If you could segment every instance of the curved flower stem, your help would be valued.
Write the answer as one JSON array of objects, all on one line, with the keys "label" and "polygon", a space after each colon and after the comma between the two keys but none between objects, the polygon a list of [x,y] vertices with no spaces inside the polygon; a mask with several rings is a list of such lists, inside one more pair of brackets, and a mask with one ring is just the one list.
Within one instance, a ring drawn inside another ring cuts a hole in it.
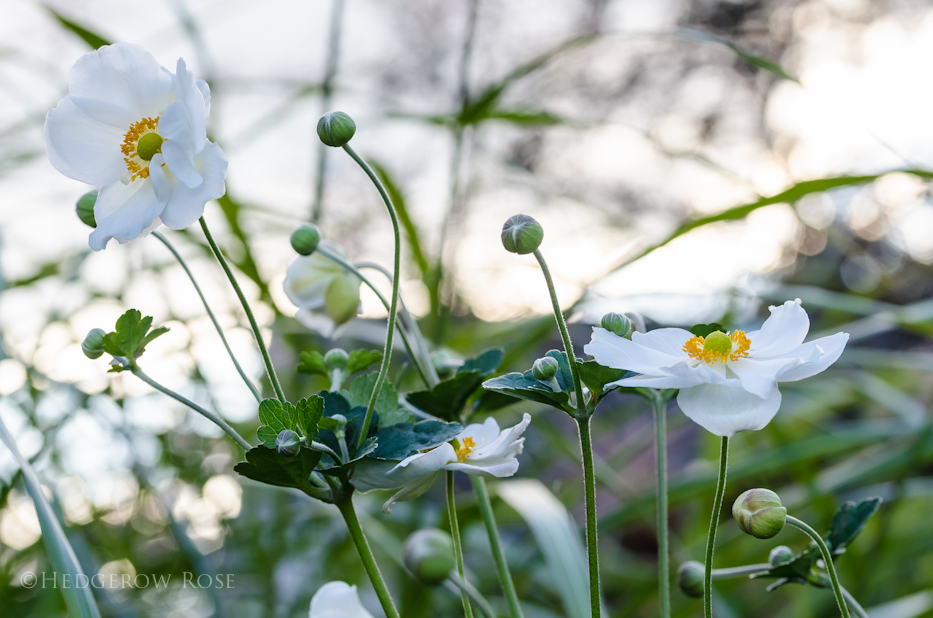
[{"label": "curved flower stem", "polygon": [[832,555],[821,536],[811,527],[804,522],[787,514],[786,523],[795,527],[807,534],[819,548],[822,555],[825,567],[830,577],[838,606],[842,617],[846,618],[850,617],[842,589],[839,583],[835,568],[832,559]]},{"label": "curved flower stem", "polygon": [[666,416],[666,402],[658,391],[654,391],[654,412],[657,484],[656,483],[658,555],[658,572],[661,618],[669,618],[671,613],[670,592],[669,543],[668,518],[667,465]]},{"label": "curved flower stem", "polygon": [[346,523],[350,535],[382,606],[387,618],[401,618],[384,581],[362,528],[352,502],[352,493],[347,493],[346,497],[335,502]]},{"label": "curved flower stem", "polygon": [[706,618],[712,618],[712,572],[713,556],[716,536],[725,488],[728,463],[728,452],[729,438],[724,435],[721,439],[720,466],[716,492],[707,541],[705,564],[704,597],[704,609]]},{"label": "curved flower stem", "polygon": [[245,451],[249,451],[253,447],[228,424],[216,414],[207,410],[176,392],[171,390],[157,382],[144,373],[142,369],[135,365],[130,369],[134,375],[157,390],[182,403],[200,414],[218,426],[237,442]]},{"label": "curved flower stem", "polygon": [[[455,557],[457,565],[457,572],[461,581],[465,581],[465,572],[463,558],[463,552],[456,510],[454,480],[454,471],[447,471],[446,474],[448,514],[451,531],[451,536],[453,540]],[[468,593],[461,588],[461,592],[464,609],[465,618],[473,618],[473,613]]]},{"label": "curved flower stem", "polygon": [[499,535],[485,479],[481,476],[471,476],[474,489],[477,499],[477,503],[486,528],[501,587],[509,606],[511,618],[524,618]]},{"label": "curved flower stem", "polygon": [[712,580],[729,579],[743,577],[759,573],[766,572],[772,568],[770,564],[755,564],[743,566],[715,569],[712,570]]},{"label": "curved flower stem", "polygon": [[207,226],[205,219],[202,216],[199,220],[203,232],[216,258],[221,265],[236,293],[247,316],[262,356],[272,386],[277,398],[284,403],[286,399],[277,377],[267,349],[263,340],[261,332],[250,307],[223,254],[215,242]]},{"label": "curved flower stem", "polygon": [[162,242],[166,247],[175,257],[186,273],[195,289],[227,352],[237,371],[258,402],[262,400],[261,395],[252,381],[246,374],[237,360],[225,336],[223,331],[193,275],[185,261],[169,240],[157,231],[153,231],[152,235]]},{"label": "curved flower stem", "polygon": [[497,615],[489,603],[476,588],[465,578],[461,580],[460,576],[455,572],[451,572],[448,577],[449,581],[466,594],[478,605],[487,618],[497,618]]},{"label": "curved flower stem", "polygon": [[840,586],[840,589],[848,604],[852,608],[853,612],[859,616],[859,618],[870,618],[868,613],[856,600],[848,591],[848,590]]},{"label": "curved flower stem", "polygon": [[598,618],[601,614],[598,552],[597,539],[597,524],[595,478],[595,468],[592,449],[590,417],[576,418],[580,439],[584,475],[586,514],[586,529],[590,591],[591,618]]},{"label": "curved flower stem", "polygon": [[379,179],[370,167],[348,144],[344,144],[343,148],[360,166],[376,187],[386,206],[393,225],[394,235],[394,264],[392,284],[392,289],[387,326],[386,340],[382,362],[367,408],[357,446],[358,449],[367,437],[373,414],[375,403],[382,386],[386,379],[391,359],[392,347],[397,316],[399,289],[401,249],[401,238],[398,219],[395,209],[387,192]]}]

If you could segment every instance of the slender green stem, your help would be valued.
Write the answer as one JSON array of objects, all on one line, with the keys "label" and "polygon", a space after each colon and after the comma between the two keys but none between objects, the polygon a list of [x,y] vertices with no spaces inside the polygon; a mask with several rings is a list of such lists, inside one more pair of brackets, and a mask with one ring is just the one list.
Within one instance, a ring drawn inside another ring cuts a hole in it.
[{"label": "slender green stem", "polygon": [[376,187],[386,206],[393,225],[394,237],[394,261],[391,297],[387,325],[387,332],[383,358],[373,391],[368,404],[357,446],[358,449],[367,437],[373,414],[374,406],[382,385],[386,379],[390,363],[395,328],[397,316],[400,274],[401,248],[401,238],[398,218],[394,207],[386,190],[372,168],[346,143],[343,148],[358,164],[369,177]]},{"label": "slender green stem", "polygon": [[480,476],[471,476],[472,481],[480,513],[485,525],[498,575],[499,581],[508,604],[511,618],[523,618],[523,614],[502,545],[495,519],[489,494],[484,478]]},{"label": "slender green stem", "polygon": [[668,516],[667,465],[666,414],[666,401],[661,397],[659,392],[655,391],[654,404],[654,415],[657,483],[656,485],[659,586],[661,618],[669,618],[671,613],[670,592],[669,543]]},{"label": "slender green stem", "polygon": [[584,476],[586,516],[586,530],[590,592],[591,618],[597,618],[601,615],[599,569],[597,538],[597,523],[595,477],[595,468],[593,458],[590,417],[576,418],[579,430]]},{"label": "slender green stem", "polygon": [[261,395],[252,381],[246,374],[237,360],[229,344],[219,323],[211,309],[194,276],[183,258],[167,238],[157,231],[153,231],[152,235],[162,242],[175,257],[186,273],[195,289],[227,352],[237,371],[245,383],[253,394],[257,401],[261,401]]},{"label": "slender green stem", "polygon": [[287,400],[277,377],[259,327],[251,309],[235,277],[221,251],[215,242],[209,230],[205,220],[202,216],[199,221],[203,232],[216,258],[219,262],[236,293],[247,316],[262,356],[271,384],[278,399],[283,402]]},{"label": "slender green stem", "polygon": [[830,577],[838,606],[842,617],[845,618],[850,618],[850,616],[841,586],[840,586],[834,565],[832,559],[832,555],[821,536],[811,527],[804,522],[788,514],[786,518],[786,523],[795,527],[807,534],[819,548],[822,555],[825,567]]},{"label": "slender green stem", "polygon": [[572,375],[576,397],[576,404],[578,416],[587,414],[582,389],[582,383],[580,379],[572,344],[563,314],[560,308],[550,271],[540,250],[535,250],[534,254],[540,266],[546,281],[552,304],[553,310],[566,352]]},{"label": "slender green stem", "polygon": [[385,613],[388,618],[401,618],[384,581],[362,528],[352,502],[352,494],[348,494],[344,499],[335,502],[346,523],[348,530]]},{"label": "slender green stem", "polygon": [[712,580],[728,579],[742,577],[758,573],[765,572],[771,569],[771,564],[755,564],[743,566],[715,569],[712,570]]},{"label": "slender green stem", "polygon": [[134,375],[157,390],[182,403],[200,414],[218,426],[237,442],[245,451],[249,451],[253,447],[243,437],[220,417],[214,413],[207,410],[176,392],[171,390],[157,382],[144,373],[142,369],[135,365],[131,370]]},{"label": "slender green stem", "polygon": [[451,572],[448,577],[449,581],[455,585],[463,593],[467,594],[480,608],[487,618],[497,618],[497,615],[487,600],[482,595],[475,586],[474,586],[465,578],[461,580],[459,576],[456,572]]},{"label": "slender green stem", "polygon": [[[465,572],[463,558],[463,552],[457,517],[455,497],[454,478],[454,471],[447,471],[446,475],[448,515],[454,547],[455,558],[457,565],[457,571],[461,580],[465,581]],[[473,613],[468,593],[461,588],[462,601],[464,608],[464,613],[466,618],[473,618]]]},{"label": "slender green stem", "polygon": [[729,438],[724,435],[721,439],[720,466],[716,492],[707,541],[705,564],[704,599],[705,618],[712,618],[712,574],[713,556],[716,536],[725,488],[728,463],[728,452]]},{"label": "slender green stem", "polygon": [[840,587],[842,593],[853,612],[859,616],[859,618],[870,618],[868,613],[845,588]]}]

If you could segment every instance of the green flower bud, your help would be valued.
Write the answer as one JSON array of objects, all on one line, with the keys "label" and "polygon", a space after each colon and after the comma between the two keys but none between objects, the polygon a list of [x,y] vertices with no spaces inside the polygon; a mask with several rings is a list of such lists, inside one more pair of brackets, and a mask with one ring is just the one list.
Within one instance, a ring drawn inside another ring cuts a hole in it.
[{"label": "green flower bud", "polygon": [[769,563],[773,566],[789,561],[795,556],[794,552],[789,547],[781,545],[783,546],[778,546],[772,549],[769,555]]},{"label": "green flower bud", "polygon": [[335,276],[329,284],[325,292],[325,309],[330,318],[338,325],[345,323],[356,316],[360,301],[360,280],[354,276]]},{"label": "green flower bud", "polygon": [[604,315],[601,320],[601,327],[623,338],[631,339],[634,328],[631,320],[627,316],[612,312]]},{"label": "green flower bud", "polygon": [[103,342],[106,332],[99,328],[95,328],[90,331],[82,343],[82,350],[86,357],[92,359],[96,359],[102,356],[104,352]]},{"label": "green flower bud", "polygon": [[344,350],[340,348],[335,348],[328,351],[323,357],[324,363],[328,370],[345,369],[347,365],[349,357],[348,353]]},{"label": "green flower bud", "polygon": [[326,145],[333,147],[341,147],[348,143],[355,133],[356,127],[355,123],[350,116],[343,112],[330,112],[321,117],[317,126],[317,132],[322,142]]},{"label": "green flower bud", "polygon": [[704,594],[704,584],[705,568],[701,563],[694,561],[689,561],[682,564],[678,570],[678,586],[685,595],[692,598],[702,598]]},{"label": "green flower bud", "polygon": [[312,224],[305,224],[295,229],[290,236],[290,241],[293,248],[296,252],[304,256],[311,255],[316,249],[321,239],[320,233],[317,227]]},{"label": "green flower bud", "polygon": [[547,382],[556,376],[559,366],[558,361],[552,357],[548,356],[537,359],[534,363],[532,370],[534,377],[539,380]]},{"label": "green flower bud", "polygon": [[403,561],[410,572],[423,584],[429,586],[436,586],[444,582],[455,566],[453,543],[450,534],[438,529],[431,528],[419,530],[409,536],[404,545],[403,554]]},{"label": "green flower bud", "polygon": [[80,197],[76,203],[76,213],[79,219],[86,225],[92,228],[96,228],[97,226],[94,214],[94,208],[98,194],[98,190],[93,190]]},{"label": "green flower bud", "polygon": [[779,496],[773,491],[766,489],[751,489],[740,495],[736,500],[732,508],[733,515],[741,529],[748,534],[763,539],[771,538],[780,532],[784,527],[787,513],[786,508],[782,506]]},{"label": "green flower bud", "polygon": [[288,429],[285,429],[279,433],[276,439],[276,449],[279,454],[288,457],[294,457],[299,453],[301,446],[300,438],[296,432]]},{"label": "green flower bud", "polygon": [[520,214],[510,217],[502,227],[501,238],[503,245],[507,251],[519,254],[526,254],[533,253],[541,244],[544,233],[540,224],[530,216]]}]

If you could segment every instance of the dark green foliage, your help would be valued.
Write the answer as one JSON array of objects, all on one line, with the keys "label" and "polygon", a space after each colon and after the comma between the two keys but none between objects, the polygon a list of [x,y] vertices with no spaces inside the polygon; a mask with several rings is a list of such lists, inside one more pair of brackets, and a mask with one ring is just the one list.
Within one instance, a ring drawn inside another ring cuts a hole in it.
[{"label": "dark green foliage", "polygon": [[246,462],[240,462],[233,468],[236,472],[253,480],[264,483],[284,487],[293,487],[312,494],[314,490],[308,479],[321,458],[321,452],[305,448],[301,449],[297,456],[287,457],[280,454],[274,449],[262,445],[253,448],[246,453]]},{"label": "dark green foliage", "polygon": [[442,381],[432,389],[407,394],[406,399],[414,406],[432,415],[445,420],[458,420],[467,402],[482,384],[484,377],[494,372],[502,360],[504,353],[502,349],[494,348],[464,362],[451,379]]},{"label": "dark green foliage", "polygon": [[[106,334],[103,338],[103,347],[106,352],[114,356],[123,357],[134,361],[144,353],[146,345],[169,330],[165,327],[159,327],[150,331],[152,320],[151,316],[142,317],[141,312],[135,309],[130,309],[121,316],[116,322],[115,331]],[[126,366],[114,365],[111,370],[115,372],[125,370]]]},{"label": "dark green foliage", "polygon": [[429,449],[449,441],[462,431],[462,426],[458,423],[448,423],[440,421],[427,420],[414,424],[401,424],[381,429],[376,435],[378,446],[372,454],[374,458],[400,460],[424,450]]}]

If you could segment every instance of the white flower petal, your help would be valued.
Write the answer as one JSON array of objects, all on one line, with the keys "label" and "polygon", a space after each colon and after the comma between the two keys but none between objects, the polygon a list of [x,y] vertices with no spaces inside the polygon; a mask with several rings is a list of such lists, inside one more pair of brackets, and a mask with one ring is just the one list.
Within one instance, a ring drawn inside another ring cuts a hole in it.
[{"label": "white flower petal", "polygon": [[[316,252],[309,256],[301,256],[295,259],[288,268],[284,284],[284,291],[294,305],[300,308],[307,309],[315,309],[325,306],[325,293],[333,277],[342,273],[344,268],[320,253]],[[330,251],[346,259],[347,255],[343,249],[334,243],[323,239],[320,243]]]},{"label": "white flower petal", "polygon": [[208,141],[208,145],[195,157],[196,169],[204,180],[197,188],[190,188],[181,182],[174,182],[167,202],[161,216],[162,221],[166,226],[177,230],[184,229],[198,220],[203,214],[206,202],[222,197],[225,193],[225,180],[228,164],[224,153],[217,144]]},{"label": "white flower petal", "polygon": [[195,154],[200,152],[207,143],[206,130],[207,112],[208,106],[205,102],[203,94],[193,73],[187,69],[185,61],[180,57],[177,62],[175,78],[176,100],[184,103],[189,119]]},{"label": "white flower petal", "polygon": [[482,436],[482,441],[475,439],[476,447],[467,457],[467,463],[477,464],[487,459],[493,459],[499,457],[513,456],[520,453],[524,439],[520,437],[530,424],[531,418],[530,414],[524,412],[522,420],[514,426],[502,431],[490,442],[487,436]]},{"label": "white flower petal", "polygon": [[97,227],[89,236],[89,246],[96,251],[102,250],[111,238],[116,238],[121,242],[129,242],[147,234],[154,226],[164,206],[155,196],[152,184],[148,179],[138,179],[127,186],[118,181],[101,189],[94,207],[94,211]]},{"label": "white flower petal", "polygon": [[774,359],[758,360],[751,358],[744,358],[728,363],[728,369],[738,377],[742,388],[762,398],[767,398],[776,386],[779,376],[785,372],[803,364],[803,360],[795,357]]},{"label": "white flower petal", "polygon": [[764,323],[760,330],[751,332],[747,335],[751,342],[748,355],[753,358],[764,358],[780,356],[790,352],[802,344],[809,330],[809,320],[806,311],[802,308],[800,298],[793,301],[787,301],[781,306],[773,306],[769,308],[771,315]]},{"label": "white flower petal", "polygon": [[341,581],[332,581],[322,586],[314,595],[310,603],[309,618],[374,618],[363,606],[358,595],[356,586],[351,586]]},{"label": "white flower petal", "polygon": [[303,326],[327,339],[335,339],[339,337],[339,331],[343,329],[343,326],[339,329],[332,319],[323,312],[317,312],[307,309],[301,308],[296,312],[295,317]]},{"label": "white flower petal", "polygon": [[712,384],[706,384],[681,390],[677,399],[679,405],[684,414],[708,431],[716,435],[729,437],[740,431],[761,429],[766,426],[778,411],[781,401],[780,391],[775,387],[766,399],[761,398],[745,390],[739,386],[727,386]]},{"label": "white flower petal", "polygon": [[848,333],[838,333],[833,335],[821,338],[804,344],[792,352],[794,356],[798,355],[805,360],[801,365],[789,368],[777,376],[777,381],[782,382],[797,381],[812,376],[825,370],[839,358],[844,349],[849,337]]},{"label": "white flower petal", "polygon": [[432,485],[436,477],[436,473],[421,481],[421,483],[408,485],[404,487],[385,502],[382,507],[383,512],[387,514],[391,514],[391,505],[396,502],[412,500],[417,498],[424,494]]},{"label": "white flower petal", "polygon": [[642,374],[658,376],[667,374],[659,368],[683,361],[687,354],[677,356],[656,350],[618,336],[600,327],[594,327],[591,342],[584,347],[584,351],[593,357],[600,365],[632,371]]},{"label": "white flower petal", "polygon": [[427,478],[433,475],[447,464],[457,461],[457,456],[453,447],[449,443],[445,443],[426,452],[413,455],[399,462],[396,466],[386,473],[386,477],[398,487],[410,485],[414,483],[420,484]]},{"label": "white flower petal", "polygon": [[376,490],[394,489],[399,487],[398,483],[389,479],[385,474],[396,466],[398,462],[386,460],[380,460],[369,458],[364,458],[356,464],[353,470],[351,482],[356,489],[363,493]]},{"label": "white flower petal", "polygon": [[204,80],[197,80],[196,85],[202,96],[205,110],[204,114],[206,119],[210,116],[211,102],[211,94],[209,86]]},{"label": "white flower petal", "polygon": [[46,115],[45,132],[47,153],[50,161],[57,170],[67,177],[96,186],[106,186],[118,180],[127,170],[120,147],[123,140],[123,133],[117,128],[93,119],[77,108],[70,97],[66,96]]},{"label": "white flower petal", "polygon": [[497,422],[494,417],[487,417],[483,423],[474,423],[466,426],[456,437],[462,443],[464,439],[468,437],[472,438],[477,447],[490,444],[499,438],[501,431]]},{"label": "white flower petal", "polygon": [[696,379],[685,380],[683,377],[674,376],[670,375],[666,376],[650,376],[639,375],[621,379],[606,385],[608,386],[635,387],[644,387],[661,389],[674,388],[684,388],[697,385],[703,382]]},{"label": "white flower petal", "polygon": [[198,172],[194,162],[194,157],[197,152],[195,144],[195,129],[192,124],[184,101],[176,100],[168,106],[159,121],[159,132],[165,139],[161,146],[161,151],[166,162],[174,174],[190,188],[195,188],[203,182],[203,178]]},{"label": "white flower petal", "polygon": [[677,357],[685,357],[686,354],[683,349],[684,344],[693,337],[693,334],[686,330],[677,328],[661,328],[650,331],[646,333],[636,332],[632,333],[632,341],[637,344],[657,351]]},{"label": "white flower petal", "polygon": [[161,154],[156,153],[149,162],[149,178],[152,183],[155,195],[159,201],[166,202],[169,200],[174,177],[164,164],[164,160]]},{"label": "white flower petal", "polygon": [[173,91],[173,76],[160,66],[153,56],[140,46],[126,43],[118,43],[102,47],[82,56],[76,61],[69,74],[69,94],[75,105],[91,118],[127,131],[131,124],[145,117],[156,118],[170,103]]},{"label": "white flower petal", "polygon": [[488,476],[500,478],[513,476],[517,471],[519,467],[519,461],[513,457],[508,458],[496,458],[495,460],[485,461],[480,465],[471,465],[471,463],[452,463],[445,466],[444,470],[459,471],[476,476]]}]

